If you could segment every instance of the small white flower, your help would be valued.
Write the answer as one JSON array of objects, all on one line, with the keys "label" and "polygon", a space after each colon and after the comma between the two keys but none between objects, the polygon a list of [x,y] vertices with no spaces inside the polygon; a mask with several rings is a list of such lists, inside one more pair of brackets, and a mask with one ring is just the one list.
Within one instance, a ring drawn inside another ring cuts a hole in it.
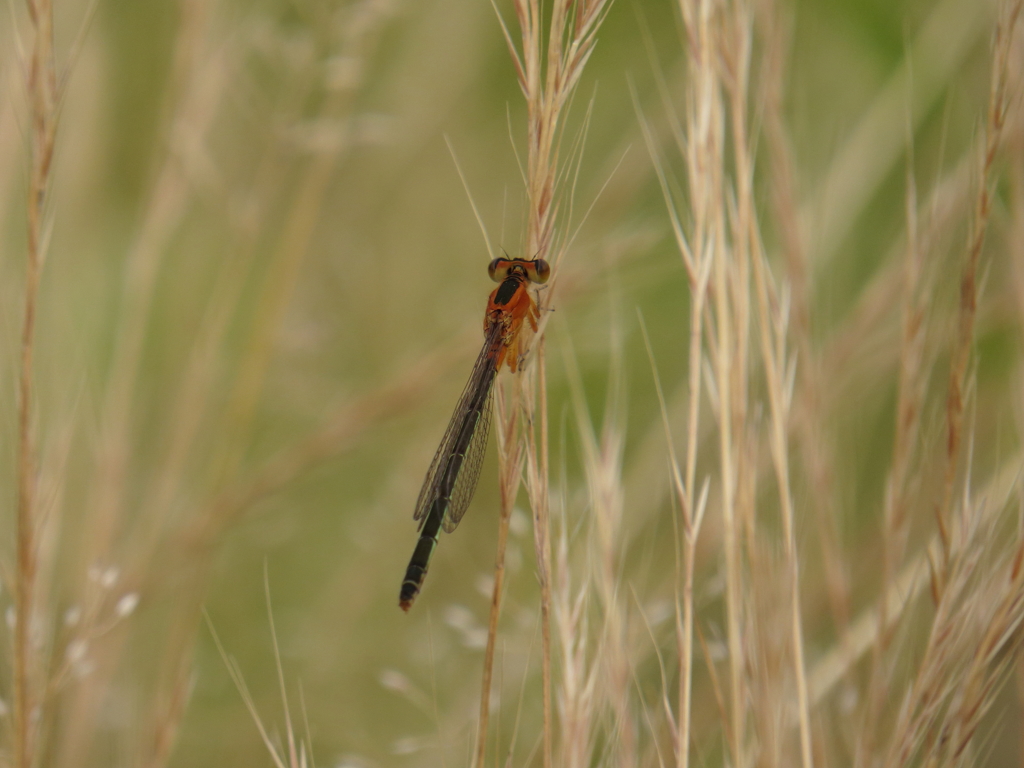
[{"label": "small white flower", "polygon": [[475,587],[478,593],[484,597],[490,599],[492,596],[494,585],[493,575],[487,574],[480,574],[475,582]]},{"label": "small white flower", "polygon": [[122,596],[116,605],[115,610],[119,618],[123,618],[131,614],[136,608],[139,602],[139,595],[135,592],[131,592]]},{"label": "small white flower", "polygon": [[718,641],[713,641],[708,643],[708,649],[709,655],[712,661],[721,661],[729,657],[728,647],[725,643]]},{"label": "small white flower", "polygon": [[85,657],[88,647],[86,641],[77,639],[70,642],[67,647],[65,653],[67,660],[73,664],[80,662]]},{"label": "small white flower", "polygon": [[382,686],[387,689],[399,692],[403,692],[408,691],[411,686],[407,677],[402,673],[393,669],[385,669],[380,674],[379,681]]},{"label": "small white flower", "polygon": [[119,571],[116,567],[112,566],[104,570],[100,578],[101,586],[105,589],[109,589],[115,585],[119,577]]},{"label": "small white flower", "polygon": [[73,627],[77,625],[81,619],[82,615],[82,610],[80,606],[76,605],[66,609],[63,618],[64,624],[69,627]]},{"label": "small white flower", "polygon": [[648,623],[653,627],[657,626],[674,615],[675,611],[674,603],[668,600],[657,600],[648,605],[646,610]]},{"label": "small white flower", "polygon": [[487,630],[481,627],[479,628],[468,629],[463,632],[462,639],[463,646],[472,650],[482,650],[486,647],[488,636]]},{"label": "small white flower", "polygon": [[392,753],[396,755],[407,755],[412,754],[418,751],[422,748],[422,744],[419,739],[412,737],[406,737],[396,740],[392,745]]},{"label": "small white flower", "polygon": [[473,627],[476,623],[475,617],[468,607],[456,604],[450,604],[445,608],[444,615],[445,623],[454,629],[464,631]]},{"label": "small white flower", "polygon": [[530,523],[530,519],[526,513],[519,507],[515,507],[511,515],[509,523],[509,528],[513,536],[520,537],[524,536],[529,531]]}]

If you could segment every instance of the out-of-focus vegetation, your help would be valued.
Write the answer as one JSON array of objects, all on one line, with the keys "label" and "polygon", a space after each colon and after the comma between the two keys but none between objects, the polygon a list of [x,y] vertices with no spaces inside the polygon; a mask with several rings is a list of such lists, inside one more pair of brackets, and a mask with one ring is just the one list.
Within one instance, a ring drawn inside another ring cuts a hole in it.
[{"label": "out-of-focus vegetation", "polygon": [[[49,194],[33,366],[39,569],[31,637],[40,765],[259,766],[271,760],[202,618],[202,609],[240,671],[269,730],[285,733],[264,589],[266,571],[292,719],[319,766],[465,765],[472,753],[497,530],[497,459],[492,445],[474,503],[456,533],[442,537],[423,593],[408,616],[397,608],[398,587],[416,537],[411,515],[420,483],[480,344],[489,255],[455,162],[495,246],[523,257],[525,108],[499,22],[490,4],[460,0],[62,1],[55,6],[57,67],[66,72]],[[799,559],[805,665],[812,688],[811,731],[818,764],[847,765],[887,751],[907,691],[916,691],[943,588],[991,593],[977,565],[962,584],[942,585],[941,520],[985,508],[976,556],[997,563],[1019,536],[1024,207],[1021,28],[1009,55],[1007,124],[986,179],[983,161],[999,4],[988,0],[790,2],[753,2],[749,114],[755,211],[778,299],[786,308],[793,405],[787,438]],[[585,135],[572,207],[561,210],[564,231],[580,230],[563,260],[546,342],[555,548],[565,534],[565,595],[587,594],[594,572],[614,575],[619,668],[604,668],[611,608],[595,595],[584,605],[582,668],[622,694],[621,706],[590,710],[585,765],[676,763],[661,697],[677,712],[680,519],[654,377],[663,388],[676,452],[686,445],[690,289],[654,166],[661,163],[685,229],[694,222],[684,160],[693,43],[676,3],[617,1],[604,22],[568,119],[567,140]],[[736,438],[751,475],[744,617],[751,753],[757,765],[798,765],[792,675],[786,675],[789,609],[759,336],[752,329],[745,432]],[[27,14],[18,3],[0,24],[0,471],[4,493],[4,658],[12,654],[18,400],[32,127],[24,82],[32,38]],[[711,484],[696,556],[693,759],[703,766],[729,762],[731,712],[714,375],[707,371],[696,477]],[[490,761],[541,765],[539,596],[526,495],[511,521],[506,595],[498,641]],[[950,371],[962,322],[961,280],[977,228],[978,188],[991,184],[952,501],[943,497]],[[1018,660],[1008,651],[996,678],[1009,680],[966,754],[994,767],[1020,764]],[[836,662],[891,581],[917,562],[920,579],[891,636]],[[622,514],[607,552],[597,545],[595,488],[610,488]],[[556,731],[565,736],[571,672],[555,648]],[[11,744],[12,664],[0,670],[1,743]],[[894,445],[902,396],[914,409],[910,449]],[[901,470],[903,521],[886,520],[888,490]],[[952,687],[973,669],[967,659],[945,666]],[[606,450],[599,462],[585,450],[591,430]],[[515,37],[512,8],[497,5]],[[773,108],[765,83],[782,83]]]}]

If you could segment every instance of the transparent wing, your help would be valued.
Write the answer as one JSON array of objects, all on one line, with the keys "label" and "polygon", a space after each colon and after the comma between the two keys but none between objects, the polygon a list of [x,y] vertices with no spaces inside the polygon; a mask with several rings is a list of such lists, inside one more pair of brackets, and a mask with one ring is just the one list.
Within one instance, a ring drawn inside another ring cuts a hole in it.
[{"label": "transparent wing", "polygon": [[480,476],[487,445],[492,413],[492,398],[493,386],[488,383],[486,396],[482,404],[475,426],[472,430],[468,446],[466,447],[461,470],[456,477],[449,504],[442,523],[443,530],[447,533],[453,532],[463,517],[472,499]]},{"label": "transparent wing", "polygon": [[500,326],[496,325],[487,336],[483,347],[428,471],[416,505],[414,520],[425,521],[431,510],[442,517],[444,531],[452,532],[464,514],[475,490],[485,452],[490,423],[492,386],[497,372],[497,352],[502,342]]}]

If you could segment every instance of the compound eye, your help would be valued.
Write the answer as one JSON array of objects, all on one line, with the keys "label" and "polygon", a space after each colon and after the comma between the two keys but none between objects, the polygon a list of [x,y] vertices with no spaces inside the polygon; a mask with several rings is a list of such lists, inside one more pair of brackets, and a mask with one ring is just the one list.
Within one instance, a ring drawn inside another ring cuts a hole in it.
[{"label": "compound eye", "polygon": [[532,265],[531,273],[531,281],[538,283],[546,283],[550,275],[550,266],[544,259],[537,259],[529,263]]},{"label": "compound eye", "polygon": [[490,262],[488,269],[488,273],[491,279],[496,282],[502,282],[508,274],[508,260],[500,258],[496,258]]}]

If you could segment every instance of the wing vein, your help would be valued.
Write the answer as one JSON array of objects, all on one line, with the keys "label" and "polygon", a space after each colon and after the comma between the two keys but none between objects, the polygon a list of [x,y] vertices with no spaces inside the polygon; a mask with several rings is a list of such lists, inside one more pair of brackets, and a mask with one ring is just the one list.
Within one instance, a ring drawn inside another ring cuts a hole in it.
[{"label": "wing vein", "polygon": [[421,530],[429,514],[442,515],[442,528],[449,533],[457,527],[470,503],[481,471],[491,420],[491,399],[493,383],[497,373],[498,352],[503,342],[500,323],[496,323],[490,330],[467,383],[428,471],[415,508],[414,519],[421,522]]}]

